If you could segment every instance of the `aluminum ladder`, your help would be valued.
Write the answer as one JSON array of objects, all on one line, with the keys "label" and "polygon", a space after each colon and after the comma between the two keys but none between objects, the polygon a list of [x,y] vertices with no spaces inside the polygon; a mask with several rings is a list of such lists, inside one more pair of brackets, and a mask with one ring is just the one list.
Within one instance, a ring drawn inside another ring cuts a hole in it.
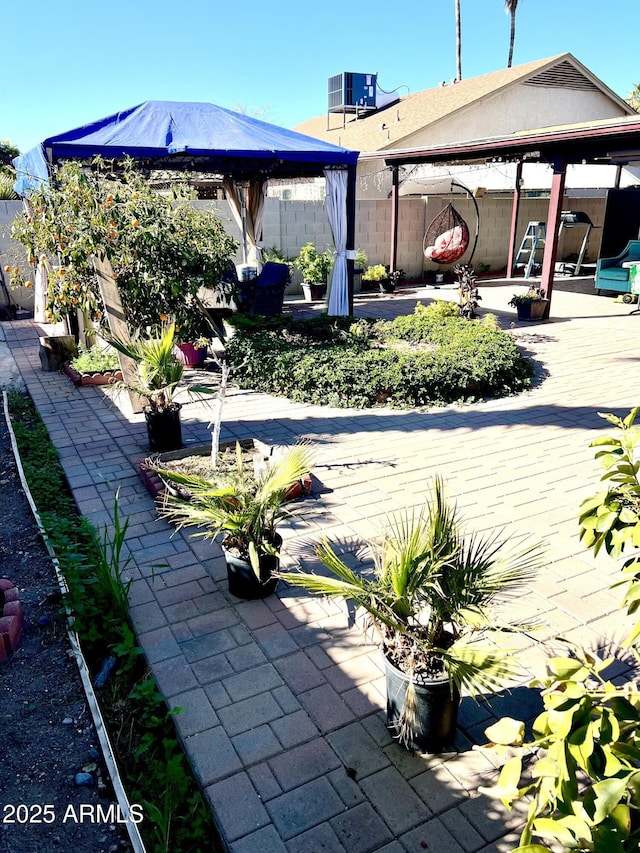
[{"label": "aluminum ladder", "polygon": [[544,248],[546,237],[546,222],[534,221],[530,221],[525,232],[524,236],[514,262],[514,267],[519,264],[522,256],[529,256],[525,265],[524,278],[530,278],[536,265],[536,254],[538,250]]}]

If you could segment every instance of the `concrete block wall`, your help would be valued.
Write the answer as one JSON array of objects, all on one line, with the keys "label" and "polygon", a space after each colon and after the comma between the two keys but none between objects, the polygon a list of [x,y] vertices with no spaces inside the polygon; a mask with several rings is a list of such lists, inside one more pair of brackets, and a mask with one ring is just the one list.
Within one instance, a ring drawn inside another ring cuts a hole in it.
[{"label": "concrete block wall", "polygon": [[[283,201],[269,197],[265,202],[264,223],[264,246],[281,249],[287,257],[294,258],[304,244],[310,241],[320,250],[334,247],[331,231],[323,201]],[[429,224],[448,202],[448,198],[432,197],[425,201],[420,198],[401,198],[399,202],[398,265],[411,278],[420,277],[425,270],[441,268],[423,258],[423,239]],[[487,195],[477,200],[480,213],[479,240],[472,263],[478,272],[486,266],[494,272],[506,267],[512,200],[509,194]],[[391,225],[391,202],[386,199],[360,200],[356,203],[355,248],[364,250],[370,264],[388,264],[390,257]],[[0,261],[3,265],[27,265],[23,248],[9,238],[11,223],[22,207],[21,201],[0,201]],[[592,230],[585,257],[593,263],[597,259],[606,200],[604,196],[585,198],[564,198],[563,208],[585,211],[597,227]],[[529,221],[546,221],[548,210],[548,198],[526,198],[521,201],[516,245],[518,249]],[[240,243],[241,235],[226,201],[211,200],[196,202],[197,206],[215,211],[221,218],[228,233]],[[558,253],[559,259],[579,252],[585,228],[577,227],[572,229],[564,229]],[[453,198],[453,205],[467,223],[473,240],[476,226],[476,216],[473,200],[460,196]],[[21,307],[29,309],[33,304],[33,290],[22,289],[12,292],[12,297]],[[294,271],[288,293],[299,293],[300,273]],[[240,248],[235,261],[242,261]]]},{"label": "concrete block wall", "polygon": [[[9,275],[4,272],[4,266],[18,266],[25,272],[29,267],[26,254],[21,244],[11,240],[10,233],[13,220],[23,209],[21,200],[8,201],[0,201],[0,260],[6,285],[9,289]],[[33,306],[33,289],[19,288],[10,291],[12,301],[21,307],[30,310]],[[7,304],[3,294],[0,297],[0,305]]]},{"label": "concrete block wall", "polygon": [[355,232],[355,247],[364,251],[370,265],[377,264],[388,264],[390,253],[391,219],[391,208],[389,203],[382,204],[378,201],[364,201],[357,202]]}]

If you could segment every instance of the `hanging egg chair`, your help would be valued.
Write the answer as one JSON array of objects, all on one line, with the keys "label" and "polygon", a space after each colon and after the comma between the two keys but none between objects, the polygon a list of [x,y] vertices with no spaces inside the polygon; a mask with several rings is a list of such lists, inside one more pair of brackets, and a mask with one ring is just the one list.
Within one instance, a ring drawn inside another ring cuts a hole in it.
[{"label": "hanging egg chair", "polygon": [[455,209],[450,202],[432,221],[428,227],[423,240],[423,252],[427,259],[439,264],[450,264],[455,262],[463,256],[469,246],[469,230],[465,221]]}]

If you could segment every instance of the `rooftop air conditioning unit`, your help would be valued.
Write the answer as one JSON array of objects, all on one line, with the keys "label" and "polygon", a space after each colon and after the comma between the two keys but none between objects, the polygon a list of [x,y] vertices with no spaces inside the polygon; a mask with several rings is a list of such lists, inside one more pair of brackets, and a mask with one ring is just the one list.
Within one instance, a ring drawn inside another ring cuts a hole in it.
[{"label": "rooftop air conditioning unit", "polygon": [[358,112],[362,110],[376,110],[376,85],[377,75],[348,72],[344,72],[329,78],[328,83],[328,112]]}]

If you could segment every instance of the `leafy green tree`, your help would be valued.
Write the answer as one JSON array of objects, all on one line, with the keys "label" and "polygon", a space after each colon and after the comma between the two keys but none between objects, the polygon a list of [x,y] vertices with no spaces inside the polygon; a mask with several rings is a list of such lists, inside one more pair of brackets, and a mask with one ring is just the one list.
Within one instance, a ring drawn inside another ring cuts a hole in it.
[{"label": "leafy green tree", "polygon": [[12,160],[20,154],[19,150],[16,146],[12,145],[8,139],[0,140],[0,166],[11,166]]},{"label": "leafy green tree", "polygon": [[630,91],[626,99],[626,101],[632,108],[638,112],[640,112],[640,83],[636,83]]},{"label": "leafy green tree", "polygon": [[0,167],[0,200],[13,200],[18,199],[18,195],[13,191],[14,177],[7,171],[3,171],[3,167]]},{"label": "leafy green tree", "polygon": [[20,154],[19,149],[11,144],[8,139],[0,141],[0,200],[8,200],[17,199],[18,197],[13,188],[15,177],[15,172],[12,165],[12,160]]},{"label": "leafy green tree", "polygon": [[512,65],[515,38],[515,34],[516,12],[518,4],[518,0],[505,0],[505,12],[510,15],[510,35],[509,52],[507,66],[509,69]]},{"label": "leafy green tree", "polygon": [[[38,260],[46,265],[49,279],[46,311],[48,320],[56,321],[77,310],[83,311],[91,320],[101,320],[103,308],[92,261],[93,255],[108,258],[117,281],[129,325],[133,328],[156,327],[169,317],[174,319],[179,340],[192,340],[186,333],[203,334],[194,325],[202,314],[197,310],[196,296],[201,285],[216,287],[236,250],[237,243],[227,235],[221,222],[214,213],[194,208],[190,203],[191,192],[185,184],[174,186],[170,195],[157,192],[129,159],[117,173],[105,160],[96,159],[89,170],[77,162],[68,162],[56,168],[48,185],[43,186],[30,197],[32,214],[21,213],[14,222],[11,235],[25,246],[30,265]],[[12,285],[28,285],[20,269],[10,269]]]}]

